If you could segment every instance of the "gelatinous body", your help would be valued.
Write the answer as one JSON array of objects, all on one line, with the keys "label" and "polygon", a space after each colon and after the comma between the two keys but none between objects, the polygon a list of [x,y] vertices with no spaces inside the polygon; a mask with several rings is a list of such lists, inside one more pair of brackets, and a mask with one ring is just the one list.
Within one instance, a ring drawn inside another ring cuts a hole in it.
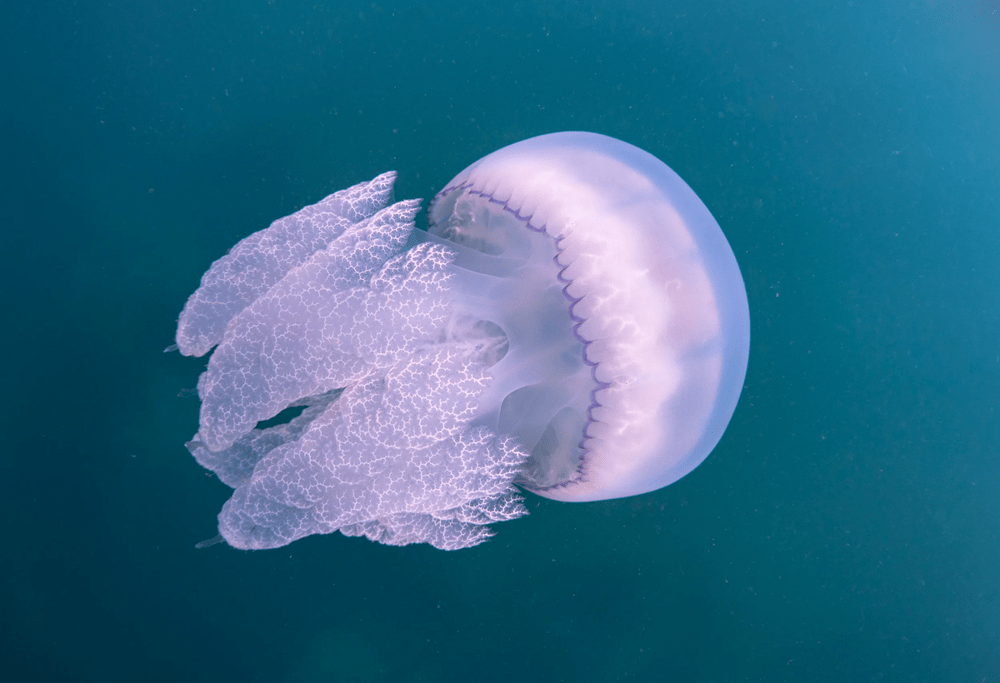
[{"label": "gelatinous body", "polygon": [[[458,175],[429,205],[427,232],[413,230],[418,201],[390,202],[393,173],[338,193],[245,239],[207,272],[179,319],[177,343],[185,355],[202,355],[218,343],[199,385],[202,406],[199,432],[188,446],[198,460],[236,490],[219,517],[220,534],[233,546],[248,548],[276,547],[313,533],[341,532],[393,544],[427,542],[446,550],[474,545],[491,535],[486,525],[525,514],[517,485],[553,499],[583,501],[634,495],[665,486],[694,469],[716,445],[735,408],[748,362],[749,320],[745,290],[733,253],[711,214],[682,180],[653,156],[612,138],[586,133],[559,133],[523,141],[487,156]],[[298,404],[303,412],[287,423],[258,430],[256,424]]]}]

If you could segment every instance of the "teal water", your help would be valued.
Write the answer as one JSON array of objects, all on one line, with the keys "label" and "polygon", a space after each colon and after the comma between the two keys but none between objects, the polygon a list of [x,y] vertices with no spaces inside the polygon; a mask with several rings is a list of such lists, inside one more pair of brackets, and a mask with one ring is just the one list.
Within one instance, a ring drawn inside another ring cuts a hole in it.
[{"label": "teal water", "polygon": [[[993,2],[575,2],[547,3],[110,1],[28,2],[6,8],[0,27],[3,335],[0,632],[3,678],[21,681],[913,681],[1000,682],[1000,298],[1000,4]],[[279,550],[249,553],[194,544],[210,536],[228,489],[198,467],[182,445],[197,429],[197,399],[177,397],[194,386],[204,362],[160,352],[172,341],[176,317],[205,268],[240,238],[332,191],[397,169],[397,197],[430,197],[464,166],[505,144],[557,130],[590,130],[623,139],[660,157],[689,183],[715,215],[733,246],[748,288],[753,334],[746,385],[729,430],[708,460],[676,485],[636,498],[575,506],[529,497],[530,516],[497,526],[492,542],[449,554],[424,546],[392,548],[338,535],[311,537]]]}]

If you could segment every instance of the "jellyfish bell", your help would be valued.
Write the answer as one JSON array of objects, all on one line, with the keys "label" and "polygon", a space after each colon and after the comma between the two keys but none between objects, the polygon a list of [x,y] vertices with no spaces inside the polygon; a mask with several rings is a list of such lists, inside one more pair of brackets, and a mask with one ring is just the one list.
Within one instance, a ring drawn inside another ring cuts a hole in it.
[{"label": "jellyfish bell", "polygon": [[516,482],[540,495],[563,501],[592,501],[640,494],[666,486],[695,469],[718,443],[735,409],[746,372],[749,347],[749,313],[744,285],[735,257],[716,220],[687,184],[659,159],[627,143],[594,133],[566,132],[532,138],[495,151],[458,174],[432,201],[428,214],[429,233],[456,245],[455,308],[497,324],[509,338],[509,352],[491,368],[492,382],[480,398],[478,421],[515,438],[531,452]]},{"label": "jellyfish bell", "polygon": [[[187,445],[197,460],[235,490],[219,515],[219,535],[238,548],[274,548],[308,535],[336,531],[394,545],[423,542],[448,550],[476,545],[492,535],[488,525],[526,515],[521,489],[563,501],[589,501],[641,494],[670,484],[695,468],[716,445],[733,413],[745,376],[749,344],[749,318],[745,289],[733,254],[716,221],[690,188],[662,162],[627,143],[591,133],[556,133],[519,142],[491,154],[464,170],[435,197],[428,210],[428,232],[414,230],[419,201],[391,202],[394,173],[342,190],[242,240],[208,270],[178,319],[177,346],[183,354],[201,356],[216,347],[197,387],[201,404],[199,431]],[[258,426],[291,406],[303,409],[288,421]]]}]

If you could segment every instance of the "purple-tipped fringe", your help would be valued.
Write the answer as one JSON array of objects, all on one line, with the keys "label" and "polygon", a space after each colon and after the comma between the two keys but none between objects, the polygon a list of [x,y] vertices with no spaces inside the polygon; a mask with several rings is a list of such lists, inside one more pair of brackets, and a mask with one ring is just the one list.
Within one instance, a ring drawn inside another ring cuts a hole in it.
[{"label": "purple-tipped fringe", "polygon": [[[569,266],[561,266],[558,261],[558,257],[564,250],[560,245],[561,238],[553,238],[556,244],[557,253],[553,260],[559,270],[556,278],[565,284],[561,291],[569,303],[568,315],[573,325],[573,334],[583,347],[583,363],[591,367],[592,378],[597,387],[591,391],[591,401],[587,411],[587,423],[583,429],[584,436],[578,444],[582,452],[581,458],[577,468],[579,478],[559,484],[537,489],[539,491],[549,491],[586,481],[585,467],[587,450],[585,446],[587,429],[590,423],[598,421],[591,414],[595,408],[602,407],[596,397],[596,392],[611,386],[609,383],[598,380],[595,373],[600,363],[588,361],[585,348],[592,342],[580,336],[578,329],[587,320],[573,313],[573,307],[584,297],[574,297],[567,292],[572,281],[562,275]],[[467,191],[471,195],[478,195],[489,203],[500,205],[501,209],[510,214],[534,232],[544,233],[546,226],[536,227],[530,223],[533,214],[524,216],[517,210],[511,208],[506,201],[495,200],[492,194],[470,189],[474,183],[467,182],[456,185],[449,186],[437,193],[432,200],[427,214],[429,227],[433,228],[432,211],[434,205],[438,200],[454,191]]]}]

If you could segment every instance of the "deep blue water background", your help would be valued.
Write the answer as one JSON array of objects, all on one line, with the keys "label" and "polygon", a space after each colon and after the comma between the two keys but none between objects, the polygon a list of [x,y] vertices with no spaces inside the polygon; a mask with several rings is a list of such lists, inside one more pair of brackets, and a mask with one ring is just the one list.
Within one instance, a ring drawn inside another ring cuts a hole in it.
[{"label": "deep blue water background", "polygon": [[[0,168],[3,317],[2,334],[0,664],[3,680],[32,681],[931,681],[1000,682],[1000,201],[1000,2],[590,1],[504,3],[143,0],[27,2],[5,6],[0,27]],[[709,460],[674,486],[637,498],[577,506],[529,497],[530,517],[499,526],[491,543],[451,554],[420,546],[391,548],[341,536],[311,537],[280,550],[244,554],[220,545],[197,552],[229,490],[198,467],[182,446],[196,429],[198,400],[177,395],[194,384],[204,362],[161,352],[172,340],[176,316],[204,270],[239,238],[335,190],[396,168],[398,197],[429,197],[458,171],[493,149],[534,135],[570,129],[597,131],[636,144],[663,159],[694,188],[724,227],[746,279],[754,331],[746,386],[730,428]]]}]

